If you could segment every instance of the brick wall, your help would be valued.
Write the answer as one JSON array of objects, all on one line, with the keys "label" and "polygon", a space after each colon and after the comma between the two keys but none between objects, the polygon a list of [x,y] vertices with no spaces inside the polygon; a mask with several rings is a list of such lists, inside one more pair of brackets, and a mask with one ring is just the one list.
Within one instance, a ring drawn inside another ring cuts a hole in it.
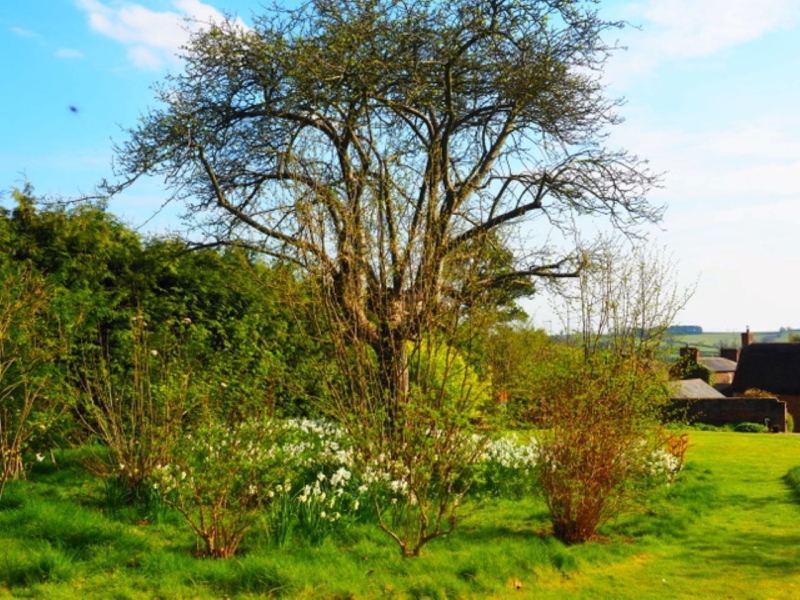
[{"label": "brick wall", "polygon": [[787,407],[786,402],[773,397],[757,398],[749,397],[747,398],[735,398],[680,400],[673,400],[673,408],[687,416],[690,422],[697,422],[717,426],[747,422],[765,424],[765,419],[769,420],[770,429],[777,429],[782,432],[786,430],[786,417]]}]

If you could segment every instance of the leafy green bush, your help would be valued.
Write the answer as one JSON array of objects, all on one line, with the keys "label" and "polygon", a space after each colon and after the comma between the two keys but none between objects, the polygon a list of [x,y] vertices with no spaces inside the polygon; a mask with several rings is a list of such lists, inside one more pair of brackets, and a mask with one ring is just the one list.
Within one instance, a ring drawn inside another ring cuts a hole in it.
[{"label": "leafy green bush", "polygon": [[765,425],[757,423],[746,422],[737,424],[734,428],[734,432],[747,433],[764,433],[769,431]]}]

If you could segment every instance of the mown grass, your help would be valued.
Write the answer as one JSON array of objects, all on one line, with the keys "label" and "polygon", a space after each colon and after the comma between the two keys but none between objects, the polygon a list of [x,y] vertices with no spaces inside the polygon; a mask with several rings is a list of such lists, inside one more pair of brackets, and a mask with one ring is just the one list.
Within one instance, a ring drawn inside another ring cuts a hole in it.
[{"label": "mown grass", "polygon": [[60,454],[58,468],[42,462],[27,481],[10,484],[0,504],[0,596],[42,598],[475,598],[800,598],[800,532],[795,524],[800,516],[800,457],[800,436],[692,431],[688,465],[674,486],[662,490],[645,506],[604,528],[602,540],[568,548],[549,535],[547,512],[540,498],[474,500],[457,533],[431,543],[419,559],[405,559],[373,523],[358,524],[318,547],[295,543],[278,550],[271,546],[264,530],[255,529],[238,557],[228,562],[194,557],[195,540],[174,515],[153,507],[110,507],[102,483],[84,472],[74,455]]}]

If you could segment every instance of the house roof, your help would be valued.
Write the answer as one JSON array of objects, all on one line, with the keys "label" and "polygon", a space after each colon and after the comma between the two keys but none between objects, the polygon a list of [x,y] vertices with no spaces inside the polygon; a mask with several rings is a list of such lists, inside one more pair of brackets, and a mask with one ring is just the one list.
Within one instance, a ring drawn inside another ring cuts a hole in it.
[{"label": "house roof", "polygon": [[723,357],[700,357],[699,360],[700,364],[711,371],[719,373],[736,371],[737,367],[737,362]]},{"label": "house roof", "polygon": [[800,394],[800,343],[756,343],[743,348],[731,389],[735,393],[740,393],[752,388],[757,388],[773,394],[788,394],[795,395]]},{"label": "house roof", "polygon": [[689,380],[670,381],[669,385],[671,392],[672,399],[704,399],[725,398],[725,396],[701,379],[687,379]]}]

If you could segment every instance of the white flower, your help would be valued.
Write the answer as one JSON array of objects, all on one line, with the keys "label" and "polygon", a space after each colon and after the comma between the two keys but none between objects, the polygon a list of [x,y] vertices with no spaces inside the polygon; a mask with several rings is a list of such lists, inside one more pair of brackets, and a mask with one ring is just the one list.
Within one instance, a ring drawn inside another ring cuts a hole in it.
[{"label": "white flower", "polygon": [[156,356],[158,355],[158,351],[156,349],[152,349],[151,348],[150,353],[152,356]]},{"label": "white flower", "polygon": [[45,457],[43,454],[38,453],[37,452],[36,457],[37,462],[41,462],[43,461]]}]

